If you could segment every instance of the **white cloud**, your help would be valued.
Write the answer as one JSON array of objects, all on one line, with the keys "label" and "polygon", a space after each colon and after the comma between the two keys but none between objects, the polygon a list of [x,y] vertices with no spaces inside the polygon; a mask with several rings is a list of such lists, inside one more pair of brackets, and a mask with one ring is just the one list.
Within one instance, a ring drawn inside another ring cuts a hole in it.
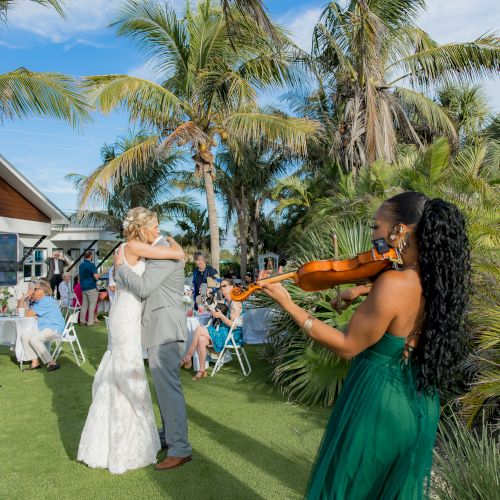
[{"label": "white cloud", "polygon": [[[45,7],[28,0],[17,0],[9,12],[8,20],[10,28],[16,28],[34,33],[56,43],[62,43],[77,37],[84,33],[95,32],[107,28],[112,21],[124,0],[67,0],[64,4],[66,19],[62,18],[53,8]],[[174,5],[185,5],[182,0],[174,0]]]},{"label": "white cloud", "polygon": [[18,49],[22,48],[20,46],[11,44],[6,42],[2,40],[0,40],[0,46],[10,49]]},{"label": "white cloud", "polygon": [[84,32],[90,32],[102,29],[109,25],[122,0],[69,0],[65,5],[66,19],[59,16],[55,10],[27,0],[18,0],[9,13],[9,24],[12,28],[16,28],[28,31],[49,39],[53,42],[59,43],[64,42]]},{"label": "white cloud", "polygon": [[[498,0],[482,0],[474,2],[467,0],[429,0],[427,10],[423,13],[418,21],[418,25],[426,31],[439,43],[471,41],[486,33],[500,29],[500,9],[498,5]],[[500,78],[484,81],[484,88],[494,111],[500,111],[500,95],[498,91]]]},{"label": "white cloud", "polygon": [[470,41],[489,31],[500,29],[500,12],[498,0],[482,0],[474,2],[467,0],[428,0],[427,8],[418,21],[419,25],[431,35],[437,42],[442,43],[465,41]]},{"label": "white cloud", "polygon": [[144,64],[131,68],[128,72],[129,75],[141,78],[152,81],[158,81],[158,70],[157,65],[150,60],[147,60]]},{"label": "white cloud", "polygon": [[290,31],[292,38],[299,47],[308,52],[311,50],[312,33],[315,25],[318,21],[323,8],[319,7],[303,10],[294,10],[287,13],[280,18],[280,23],[286,27]]}]

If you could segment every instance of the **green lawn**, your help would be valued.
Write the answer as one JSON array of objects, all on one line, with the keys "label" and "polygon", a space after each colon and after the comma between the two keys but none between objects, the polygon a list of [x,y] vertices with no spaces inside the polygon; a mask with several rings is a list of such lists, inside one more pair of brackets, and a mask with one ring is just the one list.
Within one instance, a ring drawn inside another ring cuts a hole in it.
[{"label": "green lawn", "polygon": [[0,499],[35,498],[72,499],[145,498],[199,499],[298,498],[303,496],[309,473],[330,410],[309,409],[290,404],[269,383],[269,364],[259,359],[259,346],[248,347],[253,370],[249,378],[243,378],[234,360],[215,377],[193,383],[190,373],[183,370],[183,384],[188,407],[190,439],[194,449],[192,462],[176,470],[156,473],[151,467],[117,476],[102,470],[93,470],[75,461],[78,443],[90,401],[93,377],[106,346],[105,327],[93,328],[79,328],[79,335],[88,361],[79,369],[66,347],[60,359],[62,369],[52,373],[41,371],[20,373],[7,347],[0,347]]}]

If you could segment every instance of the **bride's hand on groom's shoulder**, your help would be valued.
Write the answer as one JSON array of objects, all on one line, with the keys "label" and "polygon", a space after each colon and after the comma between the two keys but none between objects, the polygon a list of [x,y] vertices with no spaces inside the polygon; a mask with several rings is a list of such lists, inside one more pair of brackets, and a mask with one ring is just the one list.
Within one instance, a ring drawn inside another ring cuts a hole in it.
[{"label": "bride's hand on groom's shoulder", "polygon": [[114,256],[114,264],[115,268],[117,268],[123,264],[123,249],[121,246],[115,251]]}]

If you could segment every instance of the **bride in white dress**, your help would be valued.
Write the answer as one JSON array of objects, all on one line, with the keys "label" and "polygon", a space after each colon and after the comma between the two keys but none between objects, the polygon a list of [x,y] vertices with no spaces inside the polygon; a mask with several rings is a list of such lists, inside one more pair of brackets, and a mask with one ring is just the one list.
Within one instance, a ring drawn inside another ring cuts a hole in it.
[{"label": "bride in white dress", "polygon": [[[156,463],[156,456],[161,447],[148,383],[145,372],[141,342],[141,300],[125,289],[118,289],[109,317],[109,337],[108,348],[103,357],[94,379],[92,390],[93,399],[81,437],[77,459],[94,468],[107,468],[110,472],[118,474]],[[124,223],[124,236],[127,241],[121,248],[124,253],[124,264],[141,276],[145,268],[144,258],[178,260],[184,258],[184,251],[172,238],[168,238],[171,247],[150,245],[159,237],[158,221],[155,213],[140,207],[129,211]]]}]

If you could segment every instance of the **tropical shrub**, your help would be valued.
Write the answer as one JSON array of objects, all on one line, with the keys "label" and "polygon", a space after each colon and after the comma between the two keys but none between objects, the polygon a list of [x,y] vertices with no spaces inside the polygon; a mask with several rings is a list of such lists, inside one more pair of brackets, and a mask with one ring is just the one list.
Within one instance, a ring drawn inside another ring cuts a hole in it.
[{"label": "tropical shrub", "polygon": [[433,492],[439,499],[468,500],[474,499],[481,500],[491,500],[499,497],[500,487],[500,443],[497,437],[492,436],[484,427],[480,433],[475,430],[470,430],[456,415],[452,415],[441,422],[438,435],[438,441],[434,454],[433,470],[434,478],[432,485]]}]

